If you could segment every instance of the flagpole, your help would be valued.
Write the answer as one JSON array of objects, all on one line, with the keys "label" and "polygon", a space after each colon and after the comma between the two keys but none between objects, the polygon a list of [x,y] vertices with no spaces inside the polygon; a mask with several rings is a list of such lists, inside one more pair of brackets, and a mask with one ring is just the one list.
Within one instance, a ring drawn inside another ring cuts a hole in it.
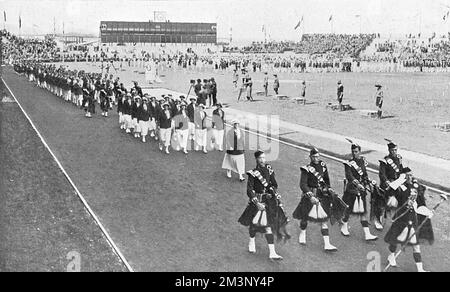
[{"label": "flagpole", "polygon": [[360,24],[360,35],[362,35],[362,15],[360,15],[359,18],[360,22],[359,20]]}]

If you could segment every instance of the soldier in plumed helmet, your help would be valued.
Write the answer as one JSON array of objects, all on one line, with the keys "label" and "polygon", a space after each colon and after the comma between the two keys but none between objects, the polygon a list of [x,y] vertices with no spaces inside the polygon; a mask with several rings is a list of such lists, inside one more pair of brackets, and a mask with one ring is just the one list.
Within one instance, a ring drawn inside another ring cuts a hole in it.
[{"label": "soldier in plumed helmet", "polygon": [[247,194],[249,201],[247,207],[239,219],[239,223],[249,228],[249,234],[250,238],[248,248],[250,253],[256,253],[256,249],[255,238],[257,233],[265,234],[269,249],[269,258],[275,260],[282,260],[283,258],[275,252],[273,228],[276,222],[276,216],[278,205],[280,198],[277,192],[278,186],[273,168],[266,161],[264,151],[256,151],[254,155],[256,160],[257,166],[252,170],[247,172],[248,177],[247,190]]},{"label": "soldier in plumed helmet", "polygon": [[312,148],[310,152],[310,164],[302,167],[301,168],[300,188],[303,194],[300,202],[293,214],[293,218],[300,220],[300,227],[299,244],[306,245],[306,231],[309,221],[319,223],[321,226],[321,231],[323,238],[325,251],[337,251],[337,248],[330,243],[329,231],[327,223],[332,217],[332,208],[333,198],[336,194],[331,187],[327,166],[324,162],[320,160],[320,154],[318,149]]},{"label": "soldier in plumed helmet", "polygon": [[341,227],[341,234],[345,236],[350,236],[348,222],[351,215],[359,216],[361,224],[362,225],[366,241],[373,241],[378,239],[378,237],[371,234],[369,228],[367,202],[367,197],[368,193],[372,193],[374,187],[373,183],[369,180],[368,174],[366,168],[368,164],[367,160],[361,154],[361,146],[349,140],[351,144],[352,159],[344,162],[345,174],[345,188],[343,197],[343,201],[349,206],[342,221],[343,223]]}]

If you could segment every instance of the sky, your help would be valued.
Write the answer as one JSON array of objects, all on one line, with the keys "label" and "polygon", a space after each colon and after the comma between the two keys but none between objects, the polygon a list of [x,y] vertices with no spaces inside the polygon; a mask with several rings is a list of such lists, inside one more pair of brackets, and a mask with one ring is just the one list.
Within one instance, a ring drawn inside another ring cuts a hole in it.
[{"label": "sky", "polygon": [[[66,33],[74,32],[98,35],[100,20],[144,21],[153,20],[153,11],[165,11],[169,20],[173,22],[218,22],[218,39],[228,40],[232,29],[233,41],[248,40],[263,41],[265,37],[262,27],[266,27],[266,37],[275,40],[298,40],[302,33],[369,33],[395,34],[416,33],[431,34],[432,32],[443,33],[450,31],[450,18],[444,21],[443,17],[450,9],[450,0],[157,0],[133,0],[129,1],[109,0],[0,0],[0,11],[6,11],[7,21],[1,24],[14,33],[19,33],[19,14],[22,20],[22,34],[42,34],[54,32],[62,33],[63,23]],[[293,29],[303,16],[304,22],[298,30]],[[333,21],[329,21],[331,14]]]}]

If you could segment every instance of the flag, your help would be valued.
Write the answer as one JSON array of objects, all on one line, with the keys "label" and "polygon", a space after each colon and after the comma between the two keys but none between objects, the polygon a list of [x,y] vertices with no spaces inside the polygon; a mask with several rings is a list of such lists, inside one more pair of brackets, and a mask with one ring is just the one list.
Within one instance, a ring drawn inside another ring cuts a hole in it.
[{"label": "flag", "polygon": [[449,16],[450,12],[450,11],[448,11],[443,17],[444,22]]},{"label": "flag", "polygon": [[295,27],[294,30],[295,30],[300,27],[303,21],[303,15],[302,17],[298,23]]},{"label": "flag", "polygon": [[357,18],[361,17],[361,15],[355,15],[356,19]]},{"label": "flag", "polygon": [[4,22],[8,21],[7,20],[6,11],[4,11]]},{"label": "flag", "polygon": [[21,29],[22,25],[21,16],[19,16],[19,29]]},{"label": "flag", "polygon": [[329,22],[331,22],[333,18],[333,15],[330,15],[329,20]]}]

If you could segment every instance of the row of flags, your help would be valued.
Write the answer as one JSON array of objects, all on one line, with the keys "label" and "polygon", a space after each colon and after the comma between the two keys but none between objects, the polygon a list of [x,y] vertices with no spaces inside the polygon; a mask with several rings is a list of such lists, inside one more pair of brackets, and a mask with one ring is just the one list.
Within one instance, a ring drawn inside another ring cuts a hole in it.
[{"label": "row of flags", "polygon": [[[302,17],[294,28],[294,30],[296,30],[303,24],[304,20],[304,16],[302,16]],[[329,20],[327,21],[331,22],[333,19],[333,15],[330,15]],[[361,15],[356,16],[358,17]]]},{"label": "row of flags", "polygon": [[[4,16],[4,23],[8,22],[7,21],[7,15],[5,10],[3,14]],[[22,22],[20,14],[19,16],[19,28],[20,30],[22,26]]]},{"label": "row of flags", "polygon": [[444,14],[443,19],[444,21],[449,18],[450,12],[450,11],[447,11],[445,15]]}]

